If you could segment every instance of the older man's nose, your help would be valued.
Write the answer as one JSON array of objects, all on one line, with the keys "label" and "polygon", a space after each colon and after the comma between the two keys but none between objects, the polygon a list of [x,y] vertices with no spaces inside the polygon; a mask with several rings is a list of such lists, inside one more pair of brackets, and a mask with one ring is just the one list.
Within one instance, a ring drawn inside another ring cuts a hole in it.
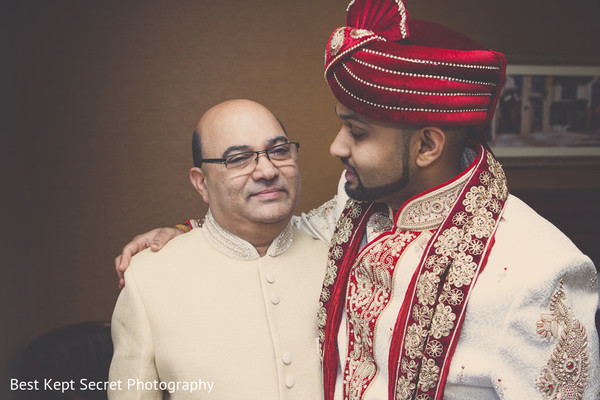
[{"label": "older man's nose", "polygon": [[255,161],[257,164],[253,173],[253,178],[257,180],[262,179],[271,180],[278,176],[279,170],[268,157],[266,153],[262,153],[257,156],[259,158]]}]

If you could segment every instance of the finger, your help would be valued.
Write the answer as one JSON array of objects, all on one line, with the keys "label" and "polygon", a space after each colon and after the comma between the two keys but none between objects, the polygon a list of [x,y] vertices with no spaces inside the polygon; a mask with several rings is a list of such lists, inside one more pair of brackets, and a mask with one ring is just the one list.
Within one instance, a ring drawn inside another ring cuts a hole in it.
[{"label": "finger", "polygon": [[132,253],[132,252],[126,249],[124,249],[120,257],[119,271],[122,275],[127,268],[131,260],[132,254],[135,254],[135,252]]},{"label": "finger", "polygon": [[177,236],[181,233],[178,229],[174,228],[161,228],[151,241],[150,245],[153,251],[157,251],[161,249],[167,242]]},{"label": "finger", "polygon": [[121,254],[114,259],[115,271],[116,271],[118,275],[120,271],[120,264]]},{"label": "finger", "polygon": [[119,256],[115,258],[114,262],[115,266],[115,269],[119,279],[123,279],[123,271],[121,268],[121,260],[122,256],[120,254]]}]

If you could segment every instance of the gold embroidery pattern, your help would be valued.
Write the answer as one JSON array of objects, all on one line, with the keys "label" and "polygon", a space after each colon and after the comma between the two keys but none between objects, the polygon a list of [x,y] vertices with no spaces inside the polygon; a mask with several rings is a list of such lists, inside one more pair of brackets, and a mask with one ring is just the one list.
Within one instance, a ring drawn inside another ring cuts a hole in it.
[{"label": "gold embroidery pattern", "polygon": [[448,274],[448,283],[457,287],[458,288],[470,285],[472,280],[475,275],[477,268],[477,263],[473,262],[473,256],[464,252],[461,252],[456,255]]},{"label": "gold embroidery pattern", "polygon": [[440,225],[451,210],[460,192],[466,183],[469,175],[466,175],[455,182],[447,186],[441,188],[412,202],[403,209],[399,218],[398,227],[403,230],[410,230],[412,231],[436,228]]},{"label": "gold embroidery pattern", "polygon": [[435,387],[439,378],[440,368],[436,364],[434,359],[430,359],[424,358],[419,378],[418,384],[420,388],[423,392],[426,392],[432,388]]},{"label": "gold embroidery pattern", "polygon": [[[487,168],[473,176],[466,174],[462,184],[458,186],[461,191],[468,180],[472,179],[473,184],[462,197],[462,202],[455,206],[465,208],[456,210],[434,241],[416,284],[414,304],[419,304],[419,309],[413,307],[407,321],[407,326],[399,362],[401,367],[397,386],[396,399],[405,399],[422,395],[431,396],[438,384],[440,368],[445,354],[451,343],[450,337],[456,328],[468,292],[480,268],[482,255],[487,242],[493,233],[508,194],[504,173],[499,163],[487,153]],[[459,193],[455,192],[453,198],[455,203]],[[416,371],[406,366],[417,365]],[[406,393],[410,390],[414,391],[407,398]],[[429,314],[429,319],[422,317]]]},{"label": "gold embroidery pattern", "polygon": [[536,388],[549,400],[570,399],[574,400],[582,399],[589,368],[588,363],[587,337],[585,329],[582,324],[571,315],[570,310],[565,303],[566,297],[561,280],[560,286],[551,299],[550,308],[551,314],[541,314],[541,320],[537,322],[537,332],[543,339],[559,338],[548,364],[541,368],[541,373],[536,382]]},{"label": "gold embroidery pattern", "polygon": [[346,243],[349,239],[352,233],[353,224],[351,218],[346,216],[340,218],[336,226],[336,230],[332,238],[332,243],[338,244],[342,244]]},{"label": "gold embroidery pattern", "polygon": [[428,326],[430,324],[432,316],[432,309],[429,308],[425,306],[419,306],[417,303],[413,308],[413,315],[414,319],[418,322],[418,324],[424,327]]},{"label": "gold embroidery pattern", "polygon": [[[217,250],[226,255],[235,259],[248,260],[258,259],[260,256],[254,246],[248,242],[229,232],[220,226],[214,219],[209,208],[203,224],[203,229],[206,234],[206,238]],[[290,222],[286,227],[268,248],[267,254],[274,257],[278,256],[286,252],[293,242],[293,228]]]},{"label": "gold embroidery pattern", "polygon": [[411,396],[416,386],[411,380],[404,376],[400,376],[397,381],[396,388],[396,398],[400,400],[408,400]]},{"label": "gold embroidery pattern", "polygon": [[355,39],[359,39],[366,36],[372,35],[374,34],[372,31],[364,29],[352,29],[349,34],[351,38]]},{"label": "gold embroidery pattern", "polygon": [[507,182],[505,174],[500,164],[488,151],[487,156],[487,160],[489,167],[490,172],[493,174],[493,178],[489,185],[489,188],[493,195],[501,201],[505,201],[508,197],[508,193]]},{"label": "gold embroidery pattern", "polygon": [[437,287],[440,281],[440,277],[436,273],[425,271],[421,276],[418,283],[416,292],[419,303],[423,305],[431,305],[435,304]]},{"label": "gold embroidery pattern", "polygon": [[441,303],[437,304],[435,313],[432,319],[431,328],[431,333],[434,338],[439,339],[448,336],[454,327],[454,323],[456,316],[452,311],[452,306],[445,306]]},{"label": "gold embroidery pattern", "polygon": [[324,284],[325,286],[329,286],[334,283],[335,278],[337,274],[337,266],[335,265],[335,261],[330,259],[327,262],[326,272],[324,278]]},{"label": "gold embroidery pattern", "polygon": [[433,358],[438,357],[442,354],[443,350],[443,346],[440,342],[436,340],[433,340],[428,343],[427,348],[427,353],[431,355]]},{"label": "gold embroidery pattern", "polygon": [[331,210],[336,207],[337,201],[337,195],[331,199],[317,208],[309,211],[306,216],[308,220],[316,216],[323,218],[327,218],[331,214]]},{"label": "gold embroidery pattern", "polygon": [[[288,250],[291,245],[293,241],[293,232],[291,222],[282,233],[274,240],[272,245],[268,250],[267,254],[272,255],[270,256],[275,256],[279,255]],[[273,247],[273,251],[271,251],[271,247]]]},{"label": "gold embroidery pattern", "polygon": [[371,216],[367,222],[367,237],[369,242],[371,241],[384,232],[389,231],[393,228],[393,222],[390,217],[389,213],[376,212]]},{"label": "gold embroidery pattern", "polygon": [[[344,398],[361,399],[378,372],[378,367],[375,361],[374,354],[375,347],[374,340],[377,321],[383,311],[389,303],[393,288],[393,275],[394,269],[402,252],[419,234],[403,233],[388,236],[370,247],[353,267],[350,273],[346,308],[347,318],[348,348],[347,359],[344,371]],[[415,331],[415,340],[424,340],[424,334]]]},{"label": "gold embroidery pattern", "polygon": [[[321,294],[319,302],[319,308],[317,314],[317,319],[321,352],[321,358],[323,354],[323,344],[325,337],[324,329],[326,324],[327,316],[327,311],[323,304],[330,300],[331,293],[329,287],[334,283],[337,276],[338,269],[335,262],[343,256],[343,250],[341,245],[348,241],[351,235],[353,228],[352,219],[345,217],[341,217],[338,221],[331,241],[328,260]],[[350,216],[358,217],[362,212],[361,203],[353,200],[348,200],[345,209]]]},{"label": "gold embroidery pattern", "polygon": [[408,327],[405,341],[407,345],[406,350],[407,355],[412,358],[419,358],[423,356],[422,349],[427,335],[427,331],[419,324],[416,323]]},{"label": "gold embroidery pattern", "polygon": [[332,246],[330,254],[331,256],[334,260],[338,260],[343,256],[343,252],[342,248],[338,245],[333,245],[335,246]]},{"label": "gold embroidery pattern", "polygon": [[330,54],[332,57],[336,55],[340,50],[344,42],[345,38],[345,27],[339,27],[333,34],[330,43]]}]

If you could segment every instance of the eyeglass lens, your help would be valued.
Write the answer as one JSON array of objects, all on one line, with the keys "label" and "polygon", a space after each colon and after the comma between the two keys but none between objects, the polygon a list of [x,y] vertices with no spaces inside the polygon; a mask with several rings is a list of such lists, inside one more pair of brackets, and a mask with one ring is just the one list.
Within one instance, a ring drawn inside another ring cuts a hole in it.
[{"label": "eyeglass lens", "polygon": [[274,163],[295,160],[297,156],[297,146],[293,143],[286,143],[274,146],[261,151],[243,152],[230,155],[225,159],[226,168],[233,169],[242,168],[251,165],[252,161],[257,160],[261,153],[266,153],[267,157]]}]

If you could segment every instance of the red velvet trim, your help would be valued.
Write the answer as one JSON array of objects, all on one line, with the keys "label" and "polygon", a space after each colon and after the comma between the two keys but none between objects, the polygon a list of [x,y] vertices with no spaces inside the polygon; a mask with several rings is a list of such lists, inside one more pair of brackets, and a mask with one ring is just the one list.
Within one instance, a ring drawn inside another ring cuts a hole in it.
[{"label": "red velvet trim", "polygon": [[358,254],[362,237],[368,220],[375,211],[374,203],[371,203],[363,213],[358,224],[354,229],[346,251],[344,253],[342,264],[338,269],[330,299],[326,306],[327,310],[327,318],[325,328],[325,338],[323,346],[323,361],[324,395],[324,400],[333,400],[334,396],[339,358],[337,343],[337,335],[341,321],[343,309],[345,303],[347,284],[350,270]]}]

